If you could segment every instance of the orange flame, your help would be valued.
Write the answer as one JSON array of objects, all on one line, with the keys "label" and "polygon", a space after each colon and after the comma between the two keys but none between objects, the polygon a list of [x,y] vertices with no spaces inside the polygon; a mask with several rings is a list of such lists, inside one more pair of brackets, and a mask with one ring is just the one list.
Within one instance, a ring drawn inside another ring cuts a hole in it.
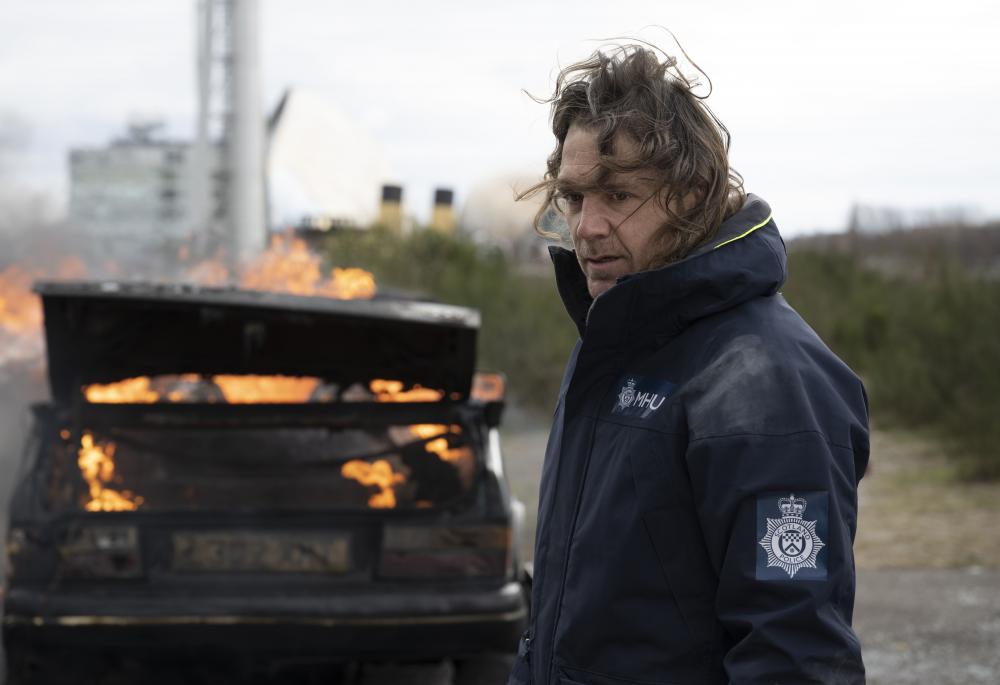
[{"label": "orange flame", "polygon": [[415,437],[428,440],[424,446],[426,451],[436,456],[440,460],[448,463],[456,469],[461,480],[465,487],[469,487],[475,476],[475,463],[471,448],[467,446],[450,447],[447,437],[450,434],[461,434],[461,427],[457,425],[448,426],[439,424],[416,424],[408,427],[411,434]]},{"label": "orange flame", "polygon": [[53,275],[57,278],[77,278],[86,274],[86,267],[78,258],[68,258],[62,260],[53,271],[37,268],[27,268],[15,265],[0,270],[0,366],[12,359],[21,359],[39,356],[43,353],[42,334],[42,312],[39,299],[31,291],[33,280]]},{"label": "orange flame", "polygon": [[215,375],[212,380],[219,386],[227,403],[238,404],[271,403],[290,404],[307,403],[320,382],[318,378],[310,377],[264,376],[252,375]]},{"label": "orange flame", "polygon": [[161,399],[160,394],[151,388],[151,381],[149,377],[137,377],[106,385],[94,384],[84,388],[84,393],[88,402],[99,404],[142,404],[155,403]]},{"label": "orange flame", "polygon": [[450,448],[445,436],[449,433],[460,434],[461,430],[460,426],[454,425],[450,427],[445,425],[437,424],[417,424],[409,426],[410,433],[421,440],[441,436],[427,442],[425,446],[426,451],[437,455],[441,460],[454,463],[472,455],[468,447]]},{"label": "orange flame", "polygon": [[396,497],[394,487],[405,482],[405,476],[401,473],[393,472],[392,466],[388,461],[379,459],[372,463],[361,460],[352,460],[347,462],[342,466],[341,473],[345,478],[353,479],[366,486],[375,485],[380,488],[380,492],[370,497],[367,505],[372,508],[396,508]]},{"label": "orange flame", "polygon": [[42,314],[39,300],[31,293],[31,283],[39,274],[12,265],[0,272],[0,329],[12,334],[21,334],[39,331],[42,323]]},{"label": "orange flame", "polygon": [[[243,270],[239,280],[240,286],[247,289],[264,291],[283,292],[300,295],[327,297],[337,299],[369,299],[376,294],[375,280],[371,273],[359,268],[333,268],[327,277],[323,274],[320,257],[311,251],[304,240],[281,236],[273,236],[269,248]],[[225,284],[230,278],[229,271],[219,258],[200,262],[188,270],[187,278],[203,285],[216,286]]]},{"label": "orange flame", "polygon": [[448,430],[447,426],[440,424],[416,424],[409,426],[410,433],[415,437],[425,439],[440,435],[446,434]]},{"label": "orange flame", "polygon": [[[240,279],[243,288],[342,299],[365,299],[375,296],[376,286],[373,274],[359,268],[335,268],[325,275],[321,268],[321,258],[310,251],[306,243],[300,240],[275,235],[269,248],[245,270]],[[55,269],[13,266],[0,270],[0,366],[10,360],[40,356],[43,351],[41,331],[43,320],[39,299],[31,292],[32,281],[47,277],[66,279],[84,278],[87,274],[86,265],[76,257],[62,259]],[[196,263],[187,270],[186,280],[208,286],[221,286],[229,282],[230,274],[220,258]],[[120,266],[109,261],[102,267],[106,274],[112,275],[121,272]],[[190,249],[185,246],[178,251],[178,258],[185,262],[190,256]]]},{"label": "orange flame", "polygon": [[[83,387],[83,391],[87,401],[96,404],[150,404],[160,402],[180,403],[200,401],[194,398],[203,379],[196,374],[158,376],[154,379],[144,376],[107,384],[94,384]],[[320,383],[320,379],[313,377],[302,377],[247,375],[215,375],[203,382],[216,386],[226,402],[233,404],[247,404],[268,403],[289,404],[309,402],[313,393]]]},{"label": "orange flame", "polygon": [[370,299],[376,294],[376,287],[374,276],[366,270],[354,267],[344,268],[334,267],[331,273],[331,279],[319,292],[335,299]]},{"label": "orange flame", "polygon": [[116,448],[114,443],[96,444],[91,432],[85,432],[81,439],[81,446],[78,452],[78,464],[82,477],[88,483],[90,499],[85,505],[86,511],[135,511],[143,504],[144,499],[127,490],[119,492],[106,486],[115,479],[114,453]]},{"label": "orange flame", "polygon": [[[380,459],[372,463],[361,460],[350,460],[342,466],[341,473],[344,477],[355,480],[364,485],[378,485],[380,492],[370,497],[368,503],[369,508],[395,508],[397,503],[394,487],[407,481],[404,474],[393,471],[390,461]],[[451,464],[457,469],[462,480],[468,485],[474,475],[474,464],[470,447],[450,448],[446,437],[449,433],[454,434],[462,433],[459,425],[429,424],[415,424],[407,427],[409,432],[413,437],[430,440],[425,444],[426,451]],[[421,501],[415,504],[419,509],[433,506],[431,502]]]},{"label": "orange flame", "polygon": [[435,454],[442,460],[451,463],[457,463],[471,456],[471,453],[468,447],[450,448],[446,438],[438,438],[427,443],[425,447],[427,451]]},{"label": "orange flame", "polygon": [[[45,270],[35,268],[28,269],[15,265],[0,271],[0,330],[17,333],[32,332],[41,331],[42,315],[39,299],[31,292],[32,282],[47,275]],[[55,270],[55,277],[65,279],[81,277],[86,274],[86,268],[80,259],[74,257],[62,260]]]},{"label": "orange flame", "polygon": [[404,383],[397,380],[375,379],[370,382],[370,389],[378,402],[433,402],[440,401],[444,395],[441,391],[423,387],[416,385],[409,390],[404,390]]},{"label": "orange flame", "polygon": [[[144,376],[132,378],[107,384],[91,384],[82,388],[88,402],[99,404],[136,404],[197,402],[196,395],[200,384],[203,391],[205,384],[216,386],[226,402],[234,404],[267,403],[307,403],[314,400],[315,393],[322,385],[321,379],[314,377],[298,377],[278,375],[216,375],[204,378],[196,374],[167,375],[152,377]],[[370,382],[370,389],[377,402],[439,402],[444,395],[441,391],[418,386],[405,390],[401,381],[377,379]]]}]

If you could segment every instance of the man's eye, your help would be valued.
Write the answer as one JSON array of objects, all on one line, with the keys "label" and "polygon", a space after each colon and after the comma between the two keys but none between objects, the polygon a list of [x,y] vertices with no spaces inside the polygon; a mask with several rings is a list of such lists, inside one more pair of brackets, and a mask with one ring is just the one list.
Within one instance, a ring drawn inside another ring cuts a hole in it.
[{"label": "man's eye", "polygon": [[577,206],[581,204],[583,198],[581,193],[577,192],[561,192],[556,195],[557,202],[563,205],[570,206]]},{"label": "man's eye", "polygon": [[613,191],[608,194],[610,199],[615,202],[624,202],[632,198],[632,194],[626,191]]}]

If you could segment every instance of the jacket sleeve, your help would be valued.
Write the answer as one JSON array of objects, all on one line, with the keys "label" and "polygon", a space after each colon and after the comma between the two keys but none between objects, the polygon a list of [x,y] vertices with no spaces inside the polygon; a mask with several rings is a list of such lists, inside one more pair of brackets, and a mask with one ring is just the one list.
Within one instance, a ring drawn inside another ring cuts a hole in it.
[{"label": "jacket sleeve", "polygon": [[868,408],[864,390],[856,376],[824,348],[804,361],[743,348],[737,360],[707,378],[687,404],[688,439],[685,456],[698,520],[710,564],[718,579],[714,615],[726,633],[725,669],[732,685],[821,683],[825,685],[857,685],[865,681],[860,645],[851,625],[854,603],[855,579],[853,544],[858,512],[857,487],[868,461]]},{"label": "jacket sleeve", "polygon": [[855,585],[855,573],[852,547],[857,517],[857,484],[867,459],[867,425],[860,445],[836,445],[817,430],[759,433],[734,431],[692,439],[688,442],[687,461],[699,520],[708,555],[719,581],[714,610],[731,646],[723,661],[732,685],[821,683],[825,685],[865,683],[859,643],[851,627]]}]

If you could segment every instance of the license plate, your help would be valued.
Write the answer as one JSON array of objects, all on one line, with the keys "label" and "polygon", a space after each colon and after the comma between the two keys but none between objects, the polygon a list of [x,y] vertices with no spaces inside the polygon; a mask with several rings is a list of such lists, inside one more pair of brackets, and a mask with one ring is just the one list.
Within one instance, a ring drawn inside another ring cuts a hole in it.
[{"label": "license plate", "polygon": [[349,569],[349,542],[346,535],[286,533],[226,532],[179,532],[173,534],[173,570],[185,572],[284,572],[307,573],[343,573]]}]

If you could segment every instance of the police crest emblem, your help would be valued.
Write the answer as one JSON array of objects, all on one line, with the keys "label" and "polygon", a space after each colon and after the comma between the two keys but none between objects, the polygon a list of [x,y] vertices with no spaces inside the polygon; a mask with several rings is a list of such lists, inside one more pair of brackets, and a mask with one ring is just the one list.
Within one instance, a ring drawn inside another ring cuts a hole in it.
[{"label": "police crest emblem", "polygon": [[621,409],[625,409],[631,406],[636,397],[636,380],[633,378],[629,378],[626,383],[621,389],[618,398],[618,407]]},{"label": "police crest emblem", "polygon": [[672,383],[663,379],[627,374],[621,378],[619,391],[614,398],[614,402],[610,407],[610,413],[615,415],[640,419],[649,419],[664,406],[666,400],[672,396],[676,386]]},{"label": "police crest emblem", "polygon": [[803,568],[817,568],[817,557],[821,549],[825,546],[816,531],[817,521],[808,521],[803,518],[807,505],[807,499],[790,494],[789,498],[780,498],[777,505],[783,517],[777,519],[767,518],[767,531],[759,542],[767,554],[767,567],[777,567],[782,569],[792,578]]}]

